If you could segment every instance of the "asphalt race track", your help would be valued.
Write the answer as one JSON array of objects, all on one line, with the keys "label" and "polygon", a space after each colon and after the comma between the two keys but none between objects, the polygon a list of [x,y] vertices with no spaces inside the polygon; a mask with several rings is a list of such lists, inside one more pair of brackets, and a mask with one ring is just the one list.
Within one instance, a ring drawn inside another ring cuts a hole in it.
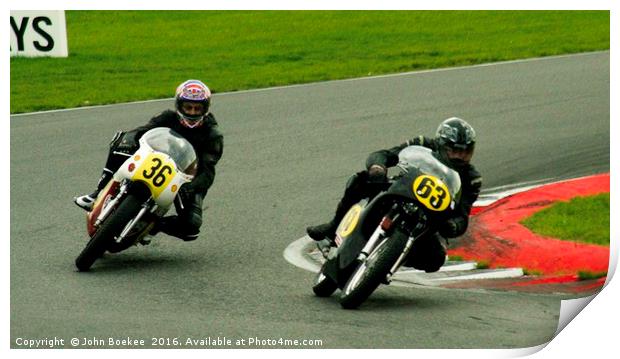
[{"label": "asphalt race track", "polygon": [[86,242],[84,213],[72,203],[72,196],[92,190],[105,159],[108,142],[117,129],[131,129],[173,104],[170,100],[11,116],[11,255],[11,347],[18,347],[16,339],[64,338],[67,347],[71,338],[143,338],[149,348],[155,338],[198,339],[224,337],[232,339],[321,339],[323,348],[508,348],[536,346],[551,339],[556,329],[562,296],[490,291],[392,287],[380,287],[359,310],[343,311],[335,298],[315,298],[311,290],[312,274],[287,263],[281,254],[288,244],[304,235],[305,226],[328,219],[349,176],[363,167],[368,152],[394,145],[420,133],[432,136],[440,120],[454,115],[464,118],[476,128],[479,139],[474,160],[489,187],[550,178],[559,179],[609,171],[610,72],[609,51],[482,66],[215,95],[213,110],[225,135],[225,149],[215,182],[208,196],[202,235],[197,241],[188,244],[163,235],[146,247],[139,247],[99,260],[90,273],[77,273],[72,263]]}]

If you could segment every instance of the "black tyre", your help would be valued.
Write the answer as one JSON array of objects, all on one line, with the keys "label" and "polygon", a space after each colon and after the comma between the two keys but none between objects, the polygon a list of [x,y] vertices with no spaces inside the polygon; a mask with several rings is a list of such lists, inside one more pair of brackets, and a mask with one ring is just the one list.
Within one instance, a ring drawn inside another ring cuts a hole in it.
[{"label": "black tyre", "polygon": [[103,255],[114,238],[120,234],[130,219],[134,218],[141,209],[142,201],[133,194],[128,194],[124,200],[119,205],[100,226],[93,237],[89,241],[86,246],[75,260],[75,265],[79,271],[88,271],[95,261]]},{"label": "black tyre", "polygon": [[346,309],[353,309],[359,307],[374,291],[386,278],[390,270],[402,252],[409,237],[397,229],[392,236],[386,239],[378,245],[376,249],[370,254],[365,263],[360,263],[349,279],[342,291],[340,302],[341,306]]},{"label": "black tyre", "polygon": [[314,284],[312,289],[316,296],[321,297],[328,297],[332,295],[336,291],[338,287],[336,283],[332,279],[328,277],[323,274],[323,266],[315,278]]}]

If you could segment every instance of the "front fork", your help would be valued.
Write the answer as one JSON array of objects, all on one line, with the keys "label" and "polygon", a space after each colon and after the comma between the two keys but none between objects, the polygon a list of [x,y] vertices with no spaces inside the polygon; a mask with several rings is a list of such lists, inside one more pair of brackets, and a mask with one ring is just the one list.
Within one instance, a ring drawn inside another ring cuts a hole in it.
[{"label": "front fork", "polygon": [[97,218],[94,225],[96,227],[98,227],[118,205],[119,201],[126,195],[128,188],[129,182],[123,181],[120,186],[118,193],[109,203],[105,204],[103,209]]},{"label": "front fork", "polygon": [[380,223],[364,246],[358,256],[358,260],[365,261],[369,255],[375,248],[380,239],[385,238],[385,234],[392,228],[393,224],[397,223],[401,215],[398,211],[398,205],[394,204],[390,210],[383,218]]},{"label": "front fork", "polygon": [[121,243],[126,237],[133,229],[137,223],[141,220],[144,215],[149,212],[153,212],[156,208],[156,205],[152,197],[143,204],[141,209],[137,215],[127,224],[119,236],[115,239],[117,243]]},{"label": "front fork", "polygon": [[[409,237],[404,249],[401,254],[392,267],[387,275],[386,280],[388,284],[391,283],[393,276],[404,261],[410,251],[412,246],[416,239],[421,237],[427,233],[428,228],[424,229],[424,225],[420,223],[418,224],[412,233]],[[420,231],[420,233],[416,235],[412,234],[417,232]]]},{"label": "front fork", "polygon": [[[155,211],[158,208],[151,196],[142,206],[140,211],[125,227],[119,236],[115,238],[116,243],[121,243],[146,213]],[[122,198],[124,198],[129,189],[130,181],[123,181],[120,186],[118,193],[105,207],[96,219],[95,226],[99,226],[118,205]]]},{"label": "front fork", "polygon": [[[400,221],[400,218],[406,216],[398,211],[398,205],[395,204],[382,220],[373,233],[366,244],[362,249],[357,258],[360,262],[364,263],[367,259],[369,255],[375,248],[380,239],[385,238],[387,232],[395,226],[393,225],[399,225],[404,221]],[[411,231],[402,253],[398,258],[390,270],[386,277],[386,281],[388,285],[392,280],[392,277],[408,255],[415,240],[427,233],[428,229],[426,225],[421,222],[419,217],[416,227]]]}]

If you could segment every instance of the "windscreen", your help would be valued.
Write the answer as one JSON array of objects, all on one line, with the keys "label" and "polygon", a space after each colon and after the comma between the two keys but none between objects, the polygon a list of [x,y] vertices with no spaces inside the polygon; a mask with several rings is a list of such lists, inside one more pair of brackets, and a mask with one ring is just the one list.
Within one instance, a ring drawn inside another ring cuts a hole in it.
[{"label": "windscreen", "polygon": [[426,174],[432,175],[442,180],[447,186],[451,196],[457,200],[460,196],[461,183],[460,178],[457,172],[443,164],[438,159],[434,157],[431,150],[425,147],[419,146],[408,146],[399,153],[399,160],[398,167],[407,172],[412,168],[416,168],[420,171]]},{"label": "windscreen", "polygon": [[185,172],[191,167],[195,167],[196,159],[196,155],[193,147],[189,142],[174,131],[169,128],[160,127],[150,130],[144,134],[142,138],[152,149],[166,154],[172,158],[176,163],[179,169]]}]

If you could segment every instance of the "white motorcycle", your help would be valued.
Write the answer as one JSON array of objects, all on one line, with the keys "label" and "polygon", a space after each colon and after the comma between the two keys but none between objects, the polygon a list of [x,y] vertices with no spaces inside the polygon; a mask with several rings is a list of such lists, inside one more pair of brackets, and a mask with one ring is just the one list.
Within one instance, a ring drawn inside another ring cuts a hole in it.
[{"label": "white motorcycle", "polygon": [[145,238],[158,222],[174,204],[179,208],[184,207],[178,194],[182,185],[191,181],[195,176],[197,169],[197,158],[193,147],[189,142],[171,129],[162,127],[149,130],[139,139],[139,149],[128,157],[96,199],[92,209],[87,215],[87,228],[90,240],[75,261],[78,271],[88,271],[95,261],[107,251],[113,253],[119,252],[139,243],[149,243]]}]

